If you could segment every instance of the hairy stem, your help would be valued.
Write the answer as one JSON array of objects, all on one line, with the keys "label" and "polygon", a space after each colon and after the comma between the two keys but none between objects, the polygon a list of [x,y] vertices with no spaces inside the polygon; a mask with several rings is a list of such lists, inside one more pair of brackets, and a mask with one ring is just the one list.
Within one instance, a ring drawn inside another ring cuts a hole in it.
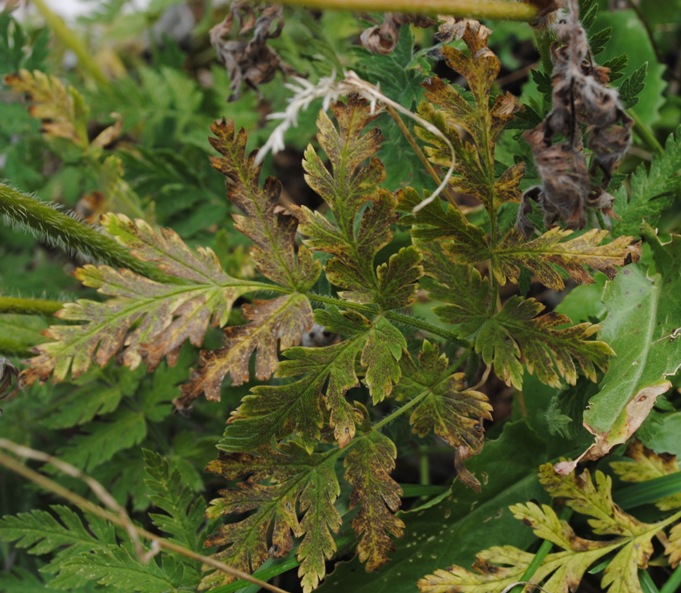
[{"label": "hairy stem", "polygon": [[[131,523],[129,517],[102,508],[28,467],[10,456],[0,452],[0,464],[31,481],[43,489],[53,493],[65,499],[84,510],[129,531],[133,530],[136,536],[150,541],[158,548],[179,554],[230,575],[257,585],[274,593],[287,593],[285,590],[255,578],[248,574],[214,559],[200,554],[173,542],[160,537]],[[0,439],[0,447],[12,451],[17,455],[34,457],[42,459],[49,458],[52,464],[61,468],[70,465],[36,451],[18,445],[6,439]],[[79,475],[87,479],[88,485],[96,484],[103,490],[102,485],[73,467]]]},{"label": "hairy stem", "polygon": [[40,315],[51,316],[64,306],[60,301],[40,299],[28,298],[0,297],[0,314],[4,313],[8,313],[32,315]]},{"label": "hairy stem", "polygon": [[52,11],[43,0],[33,0],[32,2],[54,34],[64,46],[73,52],[81,65],[101,87],[108,88],[110,85],[110,81],[96,63],[88,49],[84,45],[79,38],[65,23],[63,19]]},{"label": "hairy stem", "polygon": [[659,155],[664,154],[664,148],[660,142],[657,139],[648,125],[631,109],[626,112],[634,121],[634,130],[637,135],[644,143],[649,150],[658,154]]},{"label": "hairy stem", "polygon": [[513,2],[505,0],[336,0],[282,0],[280,4],[323,10],[369,11],[384,12],[403,12],[433,15],[447,15],[480,19],[494,19],[516,21],[533,21],[539,14],[538,8],[530,4]]},{"label": "hairy stem", "polygon": [[70,253],[78,253],[90,259],[117,267],[122,267],[156,280],[168,280],[168,277],[152,265],[134,258],[127,250],[112,239],[104,235],[91,226],[74,218],[44,202],[40,201],[5,184],[0,183],[0,213],[9,223],[36,233],[51,244]]}]

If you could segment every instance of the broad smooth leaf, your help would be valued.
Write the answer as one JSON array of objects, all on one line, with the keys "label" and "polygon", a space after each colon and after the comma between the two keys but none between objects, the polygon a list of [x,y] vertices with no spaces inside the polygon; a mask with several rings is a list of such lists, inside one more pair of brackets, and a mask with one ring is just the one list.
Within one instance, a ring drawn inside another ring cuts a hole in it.
[{"label": "broad smooth leaf", "polygon": [[606,288],[603,296],[608,314],[602,326],[601,336],[617,353],[600,385],[600,392],[590,400],[584,415],[584,426],[596,437],[594,442],[576,461],[560,463],[558,467],[561,472],[571,472],[579,461],[597,459],[606,454],[613,446],[625,442],[638,428],[650,412],[658,396],[671,388],[669,377],[675,374],[681,366],[681,340],[676,339],[681,322],[681,287],[679,283],[679,258],[681,254],[681,239],[675,237],[670,244],[663,246],[652,232],[648,236],[654,251],[657,266],[663,275],[650,273],[643,264],[626,267]]}]

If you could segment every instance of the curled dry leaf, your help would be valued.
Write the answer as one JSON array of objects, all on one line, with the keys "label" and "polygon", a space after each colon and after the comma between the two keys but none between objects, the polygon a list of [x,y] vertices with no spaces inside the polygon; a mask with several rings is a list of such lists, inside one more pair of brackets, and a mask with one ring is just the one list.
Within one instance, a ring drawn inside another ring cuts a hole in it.
[{"label": "curled dry leaf", "polygon": [[266,44],[268,40],[279,36],[284,25],[282,6],[274,5],[257,6],[245,0],[240,0],[233,3],[229,12],[223,21],[211,29],[210,34],[211,43],[227,69],[231,81],[230,88],[232,93],[228,101],[239,99],[242,82],[256,89],[259,84],[269,82],[279,70],[287,75],[298,75],[295,69],[283,61],[275,51]]},{"label": "curled dry leaf", "polygon": [[[613,197],[605,191],[617,166],[630,146],[632,121],[620,103],[617,91],[608,87],[608,69],[594,64],[584,28],[579,21],[577,2],[570,0],[568,16],[558,20],[554,28],[557,40],[552,48],[551,57],[553,63],[552,82],[553,87],[552,98],[553,108],[541,124],[523,135],[532,150],[537,168],[543,183],[541,189],[534,188],[525,194],[516,227],[527,236],[534,229],[526,216],[531,210],[530,200],[538,201],[543,211],[545,226],[552,226],[562,219],[571,228],[582,228],[586,222],[586,208],[600,209],[606,215],[613,216]],[[584,139],[592,154],[590,168],[584,153]],[[563,139],[554,144],[556,136]]]},{"label": "curled dry leaf", "polygon": [[360,37],[361,44],[369,51],[373,53],[388,54],[393,52],[397,44],[399,37],[399,29],[402,24],[413,24],[419,27],[426,28],[434,25],[436,21],[428,17],[420,15],[413,15],[394,13],[386,13],[382,24],[367,28],[363,32]]}]

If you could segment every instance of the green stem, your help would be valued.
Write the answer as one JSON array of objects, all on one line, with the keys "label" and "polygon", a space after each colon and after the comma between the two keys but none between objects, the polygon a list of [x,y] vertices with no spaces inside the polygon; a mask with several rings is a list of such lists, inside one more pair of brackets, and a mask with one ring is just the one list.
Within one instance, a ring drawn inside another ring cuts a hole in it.
[{"label": "green stem", "polygon": [[63,307],[63,303],[59,301],[39,299],[28,298],[0,297],[0,314],[9,313],[31,315],[40,315],[51,316]]},{"label": "green stem", "polygon": [[650,128],[636,113],[636,112],[630,109],[626,112],[634,120],[634,130],[637,135],[645,144],[648,149],[659,154],[664,154],[664,148],[660,142],[659,142]]},{"label": "green stem", "polygon": [[405,12],[418,14],[439,15],[447,15],[480,19],[491,19],[529,22],[534,20],[537,16],[539,11],[536,7],[530,4],[498,0],[282,0],[280,4],[322,10],[338,10],[368,12]]},{"label": "green stem", "polygon": [[46,23],[63,45],[74,53],[82,67],[91,75],[100,86],[107,88],[110,86],[110,81],[99,67],[93,58],[91,53],[85,46],[74,32],[70,30],[62,18],[53,12],[43,0],[32,0],[33,5],[37,8]]},{"label": "green stem", "polygon": [[0,183],[0,212],[10,223],[36,233],[52,244],[67,252],[74,252],[82,254],[88,258],[117,267],[122,267],[156,280],[168,280],[168,276],[152,265],[135,258],[122,246],[112,239],[99,232],[91,226],[76,219],[44,202],[40,201],[5,184]]}]

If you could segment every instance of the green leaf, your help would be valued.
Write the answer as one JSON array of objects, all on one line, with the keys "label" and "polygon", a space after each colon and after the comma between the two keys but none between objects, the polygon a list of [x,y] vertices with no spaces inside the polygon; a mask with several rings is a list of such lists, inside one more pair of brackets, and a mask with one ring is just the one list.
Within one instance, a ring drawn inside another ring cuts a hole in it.
[{"label": "green leaf", "polygon": [[50,583],[55,587],[62,589],[70,589],[76,584],[86,581],[114,587],[120,591],[131,591],[143,593],[161,593],[180,590],[180,586],[188,584],[180,571],[171,571],[172,562],[166,562],[163,568],[153,561],[143,564],[130,549],[120,546],[110,546],[104,549],[96,550],[72,558],[65,564],[57,577]]},{"label": "green leaf", "polygon": [[387,437],[375,431],[359,436],[344,461],[346,479],[353,487],[350,497],[350,508],[360,507],[353,521],[353,529],[360,538],[357,548],[359,561],[366,564],[366,572],[372,572],[388,561],[388,554],[396,548],[391,537],[403,537],[404,523],[394,515],[401,503],[402,490],[390,476],[395,466],[394,460],[397,454],[394,443]]},{"label": "green leaf", "polygon": [[[628,66],[624,72],[625,80],[629,79],[633,82],[633,75],[635,71],[639,80],[645,64],[647,64],[643,90],[636,95],[637,89],[629,83],[625,97],[633,99],[635,95],[638,100],[633,109],[637,116],[649,126],[654,126],[660,120],[660,110],[664,103],[666,83],[664,79],[665,66],[658,61],[653,44],[646,27],[633,9],[615,11],[602,11],[596,21],[596,29],[607,27],[612,28],[612,38],[599,56],[600,61],[607,62],[626,54],[629,58]],[[636,52],[631,51],[632,46],[636,48]]]},{"label": "green leaf", "polygon": [[151,492],[150,499],[154,506],[162,510],[165,514],[153,513],[149,515],[155,526],[164,532],[172,536],[172,540],[189,549],[197,552],[201,552],[202,528],[204,517],[205,504],[202,499],[193,492],[185,485],[179,472],[171,467],[166,458],[149,450],[143,450],[145,466],[145,483]]},{"label": "green leaf", "polygon": [[590,399],[588,407],[584,414],[584,425],[595,438],[595,442],[576,460],[562,465],[562,471],[571,471],[581,459],[598,459],[617,444],[624,443],[642,423],[654,405],[657,396],[667,391],[671,386],[669,379],[681,367],[681,342],[675,339],[675,332],[681,324],[677,311],[681,310],[680,292],[677,286],[681,240],[675,237],[669,245],[661,245],[653,233],[648,236],[655,248],[657,264],[664,275],[646,273],[646,267],[640,264],[628,266],[606,287],[603,298],[609,313],[602,325],[601,336],[617,354],[602,381],[597,395]]},{"label": "green leaf", "polygon": [[109,460],[118,452],[132,447],[142,442],[147,434],[147,427],[144,414],[138,411],[123,408],[103,420],[89,423],[82,433],[71,438],[66,446],[59,450],[60,458],[87,472]]},{"label": "green leaf", "polygon": [[484,442],[483,420],[492,420],[491,406],[486,395],[477,391],[466,389],[465,374],[451,372],[447,358],[444,354],[440,355],[438,347],[425,341],[418,359],[418,365],[408,354],[401,359],[402,378],[395,391],[395,396],[398,400],[406,399],[419,401],[410,416],[410,422],[413,432],[422,437],[432,432],[443,439],[451,446],[457,448],[464,448],[466,456],[479,453]]},{"label": "green leaf", "polygon": [[[290,443],[278,449],[263,448],[253,453],[237,453],[210,463],[208,470],[230,480],[248,476],[238,487],[220,491],[221,497],[212,501],[207,513],[210,518],[252,512],[246,518],[223,525],[218,532],[207,540],[206,545],[227,546],[215,556],[235,567],[252,572],[269,556],[282,557],[292,549],[294,536],[303,538],[297,551],[304,592],[309,593],[325,575],[325,561],[332,557],[337,547],[332,534],[338,531],[342,520],[333,504],[341,492],[334,468],[336,459],[334,455],[309,454],[300,446]],[[205,588],[234,580],[221,573],[214,573],[204,578],[201,586]],[[299,520],[296,511],[297,504],[303,517]]]},{"label": "green leaf", "polygon": [[623,184],[615,194],[615,200],[614,209],[620,219],[614,223],[613,232],[616,236],[625,234],[638,235],[643,220],[652,226],[656,226],[661,214],[672,205],[674,198],[674,193],[681,184],[681,176],[678,172],[681,168],[681,132],[677,129],[676,133],[669,136],[666,143],[664,152],[654,157],[647,171],[645,165],[640,165],[631,177],[628,186]]},{"label": "green leaf", "polygon": [[623,81],[620,87],[620,100],[623,106],[628,109],[631,108],[639,102],[638,95],[645,89],[645,82],[647,75],[648,64],[645,62],[628,77]]}]

